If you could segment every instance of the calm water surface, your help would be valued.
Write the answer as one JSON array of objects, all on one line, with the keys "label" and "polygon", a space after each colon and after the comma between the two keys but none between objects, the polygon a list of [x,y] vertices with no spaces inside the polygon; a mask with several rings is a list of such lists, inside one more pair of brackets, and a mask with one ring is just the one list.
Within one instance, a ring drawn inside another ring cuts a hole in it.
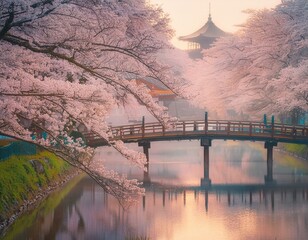
[{"label": "calm water surface", "polygon": [[[62,189],[50,196],[37,208],[21,217],[7,232],[4,239],[137,239],[260,239],[307,239],[308,233],[308,188],[282,188],[269,189],[258,186],[258,188],[235,187],[215,188],[208,192],[198,188],[203,174],[203,150],[198,141],[152,143],[150,151],[150,176],[154,186],[147,188],[145,197],[140,197],[139,203],[127,210],[123,210],[116,201],[90,179],[82,175],[73,180]],[[266,171],[266,152],[262,144],[255,143],[214,141],[210,151],[210,176],[214,185],[234,184],[263,184]],[[274,152],[274,177],[278,183],[286,183],[303,184],[307,183],[308,163],[279,152]],[[101,161],[109,168],[115,169],[131,178],[142,179],[143,174],[141,170],[132,166],[110,148],[103,148],[98,150],[95,161]],[[138,149],[135,145],[131,147]]]}]

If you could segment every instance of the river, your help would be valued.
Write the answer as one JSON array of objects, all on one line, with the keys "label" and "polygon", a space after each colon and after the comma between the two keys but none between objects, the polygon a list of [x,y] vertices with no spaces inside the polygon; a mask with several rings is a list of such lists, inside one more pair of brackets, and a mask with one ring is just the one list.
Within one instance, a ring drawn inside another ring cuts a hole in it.
[{"label": "river", "polygon": [[[289,187],[275,187],[269,188],[263,185],[266,172],[266,151],[261,143],[226,141],[214,141],[210,150],[210,176],[213,186],[213,190],[205,191],[198,187],[203,174],[203,151],[199,141],[173,141],[175,142],[152,143],[150,150],[150,177],[153,185],[146,188],[146,193],[144,197],[140,197],[138,204],[124,210],[113,197],[107,194],[87,176],[78,176],[61,189],[51,195],[35,209],[22,215],[8,230],[4,239],[104,239],[109,240],[116,239],[157,239],[161,240],[202,239],[228,239],[232,240],[249,239],[253,240],[262,239],[282,240],[297,239],[307,239],[308,233],[308,187],[298,187],[308,183],[308,162],[290,156],[281,152],[275,151],[273,173],[278,186],[287,183]],[[142,179],[143,172],[130,164],[117,153],[110,148],[99,148],[94,160],[101,161],[108,168],[114,169],[121,173],[125,173],[130,178]],[[132,148],[139,149],[137,145],[131,144]]]}]

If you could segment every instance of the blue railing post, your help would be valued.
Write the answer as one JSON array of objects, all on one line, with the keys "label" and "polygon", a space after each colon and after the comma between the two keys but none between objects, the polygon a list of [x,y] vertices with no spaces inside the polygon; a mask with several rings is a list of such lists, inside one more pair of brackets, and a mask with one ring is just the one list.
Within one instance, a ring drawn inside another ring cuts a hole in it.
[{"label": "blue railing post", "polygon": [[263,122],[266,128],[267,125],[267,116],[268,115],[264,114],[263,118]]}]

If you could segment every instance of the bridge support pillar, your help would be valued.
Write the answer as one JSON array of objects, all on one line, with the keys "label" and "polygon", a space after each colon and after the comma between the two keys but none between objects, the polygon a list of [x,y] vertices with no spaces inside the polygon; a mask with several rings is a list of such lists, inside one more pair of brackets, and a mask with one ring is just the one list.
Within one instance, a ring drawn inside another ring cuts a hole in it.
[{"label": "bridge support pillar", "polygon": [[211,145],[211,139],[207,139],[203,138],[201,140],[201,146],[203,146],[204,150],[204,176],[201,180],[201,186],[207,187],[211,186],[211,181],[209,177],[209,149]]},{"label": "bridge support pillar", "polygon": [[273,184],[276,183],[274,179],[273,178],[273,147],[276,146],[277,146],[277,142],[270,141],[266,141],[264,146],[267,150],[267,175],[264,176],[265,182],[265,183],[269,184]]},{"label": "bridge support pillar", "polygon": [[150,142],[148,141],[140,141],[142,142],[138,142],[138,146],[142,146],[143,147],[143,151],[146,157],[147,161],[144,167],[145,167],[146,171],[144,171],[143,182],[144,184],[148,184],[150,183],[149,168],[149,156]]}]

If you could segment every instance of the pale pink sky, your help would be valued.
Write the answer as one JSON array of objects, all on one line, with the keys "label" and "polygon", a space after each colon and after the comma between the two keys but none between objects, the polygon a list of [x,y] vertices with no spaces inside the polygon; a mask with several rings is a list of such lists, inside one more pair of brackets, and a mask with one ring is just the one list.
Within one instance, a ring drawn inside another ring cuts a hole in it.
[{"label": "pale pink sky", "polygon": [[174,45],[180,48],[186,48],[186,43],[176,40],[180,36],[187,35],[197,30],[203,26],[208,19],[209,11],[209,3],[211,3],[211,13],[214,23],[223,30],[231,33],[236,31],[237,29],[236,25],[243,23],[247,17],[247,14],[241,12],[246,9],[252,9],[273,8],[282,1],[280,0],[148,0],[152,3],[157,4],[163,8],[169,15],[172,21],[171,24],[176,31],[176,37],[172,41]]}]

